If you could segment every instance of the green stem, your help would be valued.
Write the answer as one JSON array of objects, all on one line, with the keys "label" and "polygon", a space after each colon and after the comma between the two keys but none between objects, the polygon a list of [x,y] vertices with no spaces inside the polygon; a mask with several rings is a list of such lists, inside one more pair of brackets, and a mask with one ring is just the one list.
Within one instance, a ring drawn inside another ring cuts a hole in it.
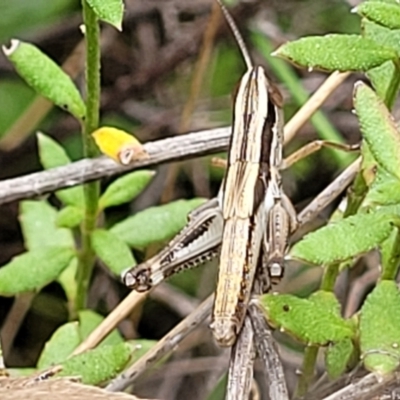
[{"label": "green stem", "polygon": [[352,185],[348,190],[348,199],[346,208],[343,214],[343,218],[346,218],[352,215],[356,214],[364,199],[368,191],[368,187],[363,175],[363,170],[361,169],[357,174]]},{"label": "green stem", "polygon": [[389,84],[386,92],[384,101],[389,110],[391,110],[397,97],[397,95],[400,85],[400,59],[393,63],[395,67]]},{"label": "green stem", "polygon": [[400,232],[398,227],[391,236],[387,240],[390,242],[386,245],[389,245],[388,251],[384,251],[384,248],[382,248],[382,261],[381,259],[382,267],[382,271],[381,280],[395,280],[398,272],[400,260]]},{"label": "green stem", "polygon": [[[100,57],[99,28],[97,17],[85,0],[82,0],[83,16],[85,26],[86,48],[86,117],[83,126],[82,138],[83,142],[84,156],[90,158],[97,156],[98,152],[93,140],[90,134],[98,127],[99,119],[100,93]],[[85,209],[85,214],[81,229],[81,236],[82,244],[76,279],[77,285],[76,310],[80,310],[86,306],[86,299],[95,258],[91,245],[91,234],[96,226],[99,192],[99,182],[93,182],[84,185]]]},{"label": "green stem", "polygon": [[318,353],[318,346],[307,346],[304,352],[304,355],[302,367],[301,374],[298,381],[295,393],[295,398],[300,398],[304,396],[307,392],[310,384],[314,376],[314,371]]},{"label": "green stem", "polygon": [[[302,398],[307,393],[309,386],[313,379],[314,375],[315,366],[319,350],[318,346],[310,346],[305,347],[303,361],[301,369],[301,373],[298,380],[296,389],[295,394],[295,398]],[[337,276],[339,272],[339,263],[335,263],[330,265],[325,268],[324,273],[320,287],[319,289],[333,292],[334,287]]]},{"label": "green stem", "polygon": [[333,292],[337,276],[338,276],[339,270],[339,265],[338,263],[334,263],[325,267],[320,287],[321,290]]}]

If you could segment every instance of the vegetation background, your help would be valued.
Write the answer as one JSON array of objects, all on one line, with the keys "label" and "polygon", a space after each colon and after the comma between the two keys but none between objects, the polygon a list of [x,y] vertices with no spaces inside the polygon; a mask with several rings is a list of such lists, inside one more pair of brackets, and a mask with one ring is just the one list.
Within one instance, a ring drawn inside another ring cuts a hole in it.
[{"label": "vegetation background", "polygon": [[[136,1],[126,0],[122,33],[109,25],[101,24],[101,76],[100,125],[114,126],[133,133],[142,143],[185,133],[229,124],[232,116],[232,100],[236,85],[245,69],[240,52],[222,18],[216,18],[209,0],[170,0]],[[283,43],[304,36],[331,33],[360,33],[360,17],[348,11],[358,3],[353,1],[278,1],[240,1],[232,3],[232,13],[256,62],[263,64],[284,95],[286,120],[304,103],[305,93],[313,93],[326,77],[325,73],[298,69],[269,57],[269,53]],[[119,262],[114,269],[98,258],[85,295],[71,296],[62,281],[54,281],[37,290],[14,297],[0,297],[0,327],[6,366],[18,370],[35,367],[46,343],[57,328],[79,317],[82,324],[82,309],[90,309],[103,316],[108,315],[129,292],[118,280]],[[61,145],[73,162],[84,157],[80,124],[73,116],[42,99],[18,76],[8,59],[0,53],[0,179],[6,179],[41,170],[46,150],[58,152],[42,137],[42,150],[38,149],[37,131],[43,132]],[[0,43],[7,46],[13,37],[33,43],[68,71],[83,94],[84,90],[84,54],[79,26],[82,22],[81,2],[74,0],[34,1],[16,0],[12,2],[0,0]],[[194,161],[159,166],[133,180],[138,189],[135,198],[107,208],[98,221],[99,225],[109,228],[152,207],[185,199],[210,198],[217,193],[224,171],[211,165],[209,156]],[[222,399],[223,385],[210,379],[210,359],[220,374],[226,368],[227,354],[216,348],[206,327],[189,338],[174,356],[168,367],[139,380],[134,393],[142,396],[167,399],[184,398]],[[163,291],[156,291],[117,326],[124,339],[142,338],[157,341],[214,289],[217,266],[215,262],[171,278]],[[360,135],[356,116],[351,113],[354,82],[363,75],[355,73],[323,105],[323,115],[304,125],[285,151],[289,153],[323,134],[325,138],[350,143],[359,143]],[[298,164],[284,175],[285,191],[299,210],[326,186],[348,162],[350,156],[323,150]],[[187,212],[199,203],[194,199],[191,203],[179,203],[167,213],[145,213],[135,227],[152,231],[146,243],[139,244],[142,231],[137,230],[132,248],[134,260],[141,262],[163,247],[184,222]],[[20,201],[0,205],[0,265],[5,265],[14,257],[30,249],[27,238],[35,237],[36,231],[29,234],[20,229],[25,215]],[[306,296],[320,286],[321,269],[294,266],[279,287],[279,291]],[[302,348],[290,341],[283,352],[289,386],[293,391]],[[55,210],[63,209],[63,201],[53,194],[45,198]],[[70,214],[63,226],[70,224],[79,249],[81,238]],[[101,193],[118,178],[113,177],[101,180]],[[328,219],[329,210],[314,225],[320,225]],[[194,378],[184,378],[183,371],[192,370]],[[42,245],[46,245],[46,236],[36,232]],[[253,33],[254,27],[264,35],[261,41]]]}]

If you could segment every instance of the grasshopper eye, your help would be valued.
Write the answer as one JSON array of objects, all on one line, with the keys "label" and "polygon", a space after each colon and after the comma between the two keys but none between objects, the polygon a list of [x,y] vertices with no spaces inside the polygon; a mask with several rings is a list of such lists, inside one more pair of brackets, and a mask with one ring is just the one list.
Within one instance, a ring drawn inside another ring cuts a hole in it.
[{"label": "grasshopper eye", "polygon": [[121,279],[124,284],[125,285],[130,288],[134,288],[137,284],[137,280],[134,275],[130,272],[130,268],[129,270],[123,271],[121,275]]}]

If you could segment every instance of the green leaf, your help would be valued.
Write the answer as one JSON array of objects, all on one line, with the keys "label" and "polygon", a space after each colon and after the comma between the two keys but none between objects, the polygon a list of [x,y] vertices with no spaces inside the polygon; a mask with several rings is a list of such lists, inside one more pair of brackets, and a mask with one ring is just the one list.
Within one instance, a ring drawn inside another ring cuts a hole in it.
[{"label": "green leaf", "polygon": [[[51,138],[41,133],[37,134],[38,141],[40,162],[45,169],[50,169],[66,165],[71,162],[63,147]],[[78,207],[83,209],[84,201],[83,187],[81,186],[71,188],[60,190],[56,192],[57,197],[65,204]]]},{"label": "green leaf", "polygon": [[82,222],[84,217],[84,213],[82,209],[74,206],[66,206],[58,212],[55,220],[55,224],[59,227],[68,228],[74,228],[78,226]]},{"label": "green leaf", "polygon": [[326,345],[331,342],[337,342],[354,336],[354,330],[351,321],[344,320],[340,314],[340,305],[332,292],[318,291],[311,295],[308,300],[289,295],[267,294],[261,297],[261,302],[264,308],[269,322],[274,326],[279,327],[282,331],[286,331],[301,341],[309,345]]},{"label": "green leaf", "polygon": [[[393,88],[393,79],[398,73],[394,64],[392,61],[388,61],[380,66],[372,69],[367,72],[367,75],[380,98],[386,99],[387,95],[395,90],[397,92],[398,88]],[[399,53],[400,51],[400,30],[391,30],[376,24],[368,20],[364,19],[362,21],[362,28],[363,36],[374,41],[382,46],[389,47],[395,50]],[[388,105],[390,109],[393,105]],[[391,96],[395,99],[395,95]]]},{"label": "green leaf", "polygon": [[33,45],[12,38],[10,48],[3,47],[3,52],[13,64],[19,74],[34,90],[54,103],[58,106],[68,111],[81,121],[85,116],[85,106],[78,90],[68,75],[52,60]]},{"label": "green leaf", "polygon": [[60,144],[50,137],[38,131],[37,136],[39,151],[40,161],[42,165],[45,169],[50,169],[69,164],[71,161],[69,157],[64,149]]},{"label": "green leaf", "polygon": [[326,366],[328,374],[331,379],[335,379],[342,375],[345,371],[354,351],[354,347],[351,339],[348,338],[343,340],[336,343],[332,343],[328,348],[326,352],[325,359]]},{"label": "green leaf", "polygon": [[381,279],[391,279],[398,275],[397,274],[400,264],[400,248],[399,244],[400,240],[400,235],[399,228],[394,228],[389,237],[382,243],[380,247],[381,259]]},{"label": "green leaf", "polygon": [[71,358],[62,363],[63,368],[61,372],[58,376],[79,376],[84,384],[97,385],[114,377],[122,370],[130,360],[133,352],[135,351],[136,345],[133,343],[126,342],[115,345],[102,346]]},{"label": "green leaf", "polygon": [[92,245],[96,254],[105,265],[115,274],[119,276],[124,269],[136,265],[136,261],[133,256],[131,251],[126,243],[120,239],[117,235],[107,230],[97,229],[92,234]]},{"label": "green leaf", "polygon": [[[104,317],[91,310],[80,310],[79,313],[79,322],[80,320],[79,328],[81,340],[83,341],[104,321]],[[116,328],[100,343],[99,347],[100,346],[107,345],[115,345],[123,342],[123,339]]]},{"label": "green leaf", "polygon": [[307,235],[300,241],[294,245],[290,252],[291,257],[309,262],[317,265],[345,261],[355,256],[368,251],[376,247],[385,239],[389,236],[393,228],[393,222],[396,218],[395,215],[385,210],[369,213],[361,213],[327,225],[318,230]]},{"label": "green leaf", "polygon": [[395,281],[381,281],[368,296],[361,310],[360,323],[360,344],[362,355],[366,369],[383,374],[391,372],[399,366],[400,360],[400,320],[399,316],[400,304],[400,294]]},{"label": "green leaf", "polygon": [[54,208],[45,201],[25,200],[20,203],[20,220],[25,246],[29,250],[33,250],[40,249],[46,246],[57,246],[74,247],[74,241],[73,236],[70,230],[62,228],[58,228],[55,223],[57,212]]},{"label": "green leaf", "polygon": [[118,179],[110,184],[99,200],[99,208],[104,209],[111,206],[116,206],[130,201],[142,192],[149,183],[154,175],[154,171],[146,170],[141,170],[130,173]]},{"label": "green leaf", "polygon": [[400,136],[393,118],[386,107],[373,90],[360,81],[355,84],[354,103],[363,136],[363,138],[367,143],[371,152],[378,163],[390,173],[400,179]]},{"label": "green leaf", "polygon": [[71,261],[69,265],[64,269],[58,277],[57,280],[63,288],[64,291],[68,300],[68,304],[69,310],[75,312],[75,301],[78,289],[76,279],[75,279],[78,266],[78,258],[74,257]]},{"label": "green leaf", "polygon": [[131,246],[138,249],[142,249],[153,243],[164,241],[169,239],[180,231],[185,225],[187,221],[187,216],[189,212],[204,203],[204,199],[198,198],[190,200],[180,200],[172,202],[168,204],[149,208],[132,216],[113,226],[113,227],[109,230]]},{"label": "green leaf", "polygon": [[7,296],[12,296],[19,293],[39,289],[56,279],[60,274],[69,264],[72,259],[75,255],[74,249],[67,247],[51,246],[53,247],[45,247],[28,252],[14,258],[7,264],[0,269],[0,295]]},{"label": "green leaf", "polygon": [[376,23],[384,26],[391,29],[400,29],[400,8],[399,4],[393,3],[387,3],[376,1],[369,1],[360,4],[352,10],[363,16],[367,18],[372,21]]},{"label": "green leaf", "polygon": [[123,15],[124,5],[122,0],[106,0],[108,1],[100,0],[86,0],[87,2],[92,8],[98,17],[100,19],[114,26],[121,31],[122,29],[122,21]]},{"label": "green leaf", "polygon": [[60,363],[68,358],[81,342],[81,337],[79,331],[77,322],[70,322],[60,326],[46,343],[44,349],[41,354],[37,366],[40,370]]},{"label": "green leaf", "polygon": [[387,61],[397,59],[397,53],[392,49],[379,45],[373,41],[358,35],[330,34],[332,35],[308,37],[287,43],[278,48],[274,54],[287,59],[292,62],[310,69],[315,68],[332,71],[365,71],[378,66]]},{"label": "green leaf", "polygon": [[375,168],[376,172],[376,176],[370,187],[363,203],[363,207],[367,207],[379,205],[387,205],[396,204],[400,203],[400,180],[380,167]]}]

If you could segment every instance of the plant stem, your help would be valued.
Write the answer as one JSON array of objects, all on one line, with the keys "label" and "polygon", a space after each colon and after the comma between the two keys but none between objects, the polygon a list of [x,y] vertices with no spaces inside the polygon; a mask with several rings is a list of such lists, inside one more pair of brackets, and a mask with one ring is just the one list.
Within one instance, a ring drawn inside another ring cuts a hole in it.
[{"label": "plant stem", "polygon": [[[309,386],[313,378],[314,374],[315,365],[319,349],[318,346],[306,346],[304,353],[303,362],[302,366],[301,373],[298,380],[295,395],[296,398],[300,398],[304,396],[307,392]],[[323,276],[320,287],[320,290],[323,290],[333,292],[337,276],[339,272],[340,263],[334,263],[325,267]]]},{"label": "plant stem", "polygon": [[384,102],[390,111],[393,107],[394,103],[396,99],[400,84],[400,62],[398,59],[394,64],[395,67],[389,84],[386,92]]},{"label": "plant stem", "polygon": [[356,214],[364,199],[368,191],[368,187],[365,181],[362,169],[357,174],[352,185],[348,190],[348,200],[346,208],[343,214],[343,218],[346,218],[352,215]]},{"label": "plant stem", "polygon": [[395,280],[397,275],[399,266],[400,258],[400,232],[398,227],[393,234],[387,239],[389,242],[390,247],[388,252],[382,250],[382,259],[381,261],[382,265],[382,269],[381,280]]},{"label": "plant stem", "polygon": [[324,272],[321,283],[320,288],[322,290],[333,292],[337,276],[338,276],[339,270],[339,265],[338,263],[334,263],[325,267]]},{"label": "plant stem", "polygon": [[[83,17],[85,25],[86,49],[86,117],[82,129],[82,138],[83,142],[84,156],[88,158],[92,158],[98,155],[97,149],[90,134],[98,127],[99,117],[100,93],[100,58],[99,27],[97,18],[91,7],[87,4],[86,0],[82,0],[83,13]],[[85,213],[81,228],[81,235],[82,245],[76,278],[77,282],[77,294],[75,306],[77,311],[86,306],[86,299],[94,262],[95,256],[91,246],[91,234],[96,226],[99,192],[99,182],[93,182],[84,185]]]},{"label": "plant stem", "polygon": [[307,392],[309,386],[313,378],[314,374],[315,365],[318,353],[319,348],[316,346],[307,346],[304,352],[304,355],[302,367],[301,374],[299,378],[295,392],[295,398],[300,398],[304,396]]}]

